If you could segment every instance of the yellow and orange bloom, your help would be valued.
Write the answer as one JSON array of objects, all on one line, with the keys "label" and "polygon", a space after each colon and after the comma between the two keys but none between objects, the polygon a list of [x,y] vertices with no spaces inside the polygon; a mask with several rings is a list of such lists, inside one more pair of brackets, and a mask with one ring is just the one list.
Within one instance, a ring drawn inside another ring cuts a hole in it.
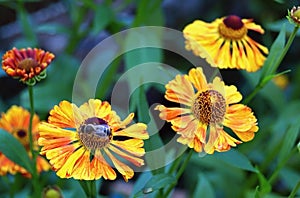
[{"label": "yellow and orange bloom", "polygon": [[49,52],[45,52],[44,50],[35,48],[19,49],[14,48],[8,51],[3,55],[2,60],[2,68],[8,75],[18,79],[24,83],[31,85],[34,85],[38,81],[46,77],[46,69],[50,63],[51,63],[55,56]]},{"label": "yellow and orange bloom", "polygon": [[[204,152],[211,154],[215,151],[221,152],[226,151],[240,143],[252,140],[254,137],[254,133],[258,131],[257,120],[250,108],[242,104],[236,104],[242,100],[242,96],[234,85],[228,86],[218,77],[215,77],[212,83],[208,83],[201,67],[191,69],[187,75],[178,75],[164,87],[166,87],[165,99],[180,104],[180,107],[166,107],[163,105],[156,106],[155,109],[160,111],[160,118],[172,124],[172,128],[176,133],[180,135],[177,141],[193,149],[197,152]],[[237,137],[232,137],[229,133],[224,130],[224,126],[230,128]]]},{"label": "yellow and orange bloom", "polygon": [[[17,106],[13,105],[6,113],[2,113],[0,120],[0,128],[10,133],[24,146],[27,151],[29,156],[31,157],[31,154],[29,146],[29,132],[28,132],[30,117],[30,113],[22,107]],[[5,156],[4,154],[0,152],[0,175],[2,176],[8,174],[13,174],[20,173],[27,177],[31,177],[30,173],[22,167],[16,164]],[[34,142],[34,146],[37,150],[37,145],[38,133],[37,128],[39,121],[39,117],[34,114],[32,126],[32,131]],[[36,164],[38,172],[50,170],[50,165],[43,157],[39,156],[37,158],[37,164]]]},{"label": "yellow and orange bloom", "polygon": [[207,23],[200,20],[195,21],[184,28],[183,33],[186,40],[186,50],[192,50],[195,55],[205,58],[213,66],[222,69],[230,68],[243,69],[249,72],[254,72],[261,68],[265,60],[268,53],[268,49],[255,41],[248,36],[248,31],[252,30],[263,34],[264,32],[260,25],[255,24],[252,19],[242,19],[239,17],[231,14],[230,16],[219,18],[211,23]]},{"label": "yellow and orange bloom", "polygon": [[112,180],[116,179],[116,173],[112,166],[122,175],[125,181],[133,177],[134,173],[133,169],[119,159],[123,159],[139,167],[145,164],[143,158],[145,151],[143,147],[144,143],[143,139],[148,139],[147,126],[142,123],[137,123],[126,126],[132,122],[134,115],[132,112],[125,120],[121,121],[120,117],[111,108],[108,102],[95,99],[91,99],[79,107],[67,101],[62,101],[50,111],[50,115],[48,119],[48,123],[44,122],[39,125],[39,131],[40,137],[38,141],[39,145],[42,146],[41,153],[46,156],[58,176],[62,178],[72,178],[82,180],[95,180],[102,177],[106,179]]}]

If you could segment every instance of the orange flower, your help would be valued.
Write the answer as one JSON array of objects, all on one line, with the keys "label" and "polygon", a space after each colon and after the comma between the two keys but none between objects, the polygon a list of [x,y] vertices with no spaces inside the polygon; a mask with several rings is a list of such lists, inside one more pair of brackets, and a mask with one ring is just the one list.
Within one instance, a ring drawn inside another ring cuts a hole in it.
[{"label": "orange flower", "polygon": [[193,51],[195,55],[205,58],[211,65],[222,69],[229,68],[245,69],[249,72],[255,72],[262,66],[265,60],[265,55],[268,54],[268,49],[260,44],[251,39],[248,35],[248,30],[252,30],[263,34],[264,30],[260,26],[255,24],[252,19],[241,19],[240,17],[233,15],[217,19],[211,23],[207,23],[199,20],[194,21],[193,23],[186,26],[183,31],[184,36],[186,39],[186,49]]},{"label": "orange flower", "polygon": [[[29,112],[21,107],[16,106],[12,106],[6,113],[2,113],[0,120],[0,127],[10,133],[23,144],[23,145],[28,152],[28,155],[31,156],[29,145],[29,136],[28,132],[30,116]],[[0,175],[5,175],[8,173],[13,174],[20,173],[27,177],[31,177],[30,173],[22,167],[16,164],[5,156],[3,153],[0,153]],[[50,166],[46,160],[39,155],[37,158],[37,168],[38,172],[50,170]],[[37,128],[39,121],[38,115],[34,115],[33,120],[33,125],[32,131],[34,139],[34,145],[37,149],[37,139],[38,137]]]},{"label": "orange flower", "polygon": [[115,111],[111,110],[111,106],[108,102],[95,99],[91,99],[79,107],[67,101],[62,101],[59,105],[54,107],[50,112],[48,123],[40,123],[39,130],[40,137],[38,142],[42,147],[41,154],[45,155],[49,159],[54,171],[56,171],[57,175],[62,178],[72,178],[82,180],[95,180],[102,177],[106,179],[115,180],[116,174],[111,165],[112,164],[122,174],[125,181],[133,177],[134,173],[132,169],[127,165],[119,160],[122,158],[130,162],[137,166],[141,166],[145,164],[142,158],[146,151],[142,148],[144,144],[143,140],[149,137],[146,129],[146,125],[142,123],[133,124],[127,127],[134,117],[132,112],[125,120],[121,121]]},{"label": "orange flower", "polygon": [[[198,152],[205,152],[211,154],[215,151],[223,152],[228,150],[232,147],[243,142],[241,141],[251,141],[254,137],[254,133],[258,131],[257,121],[250,108],[242,104],[234,104],[241,101],[242,96],[234,85],[228,86],[218,77],[215,77],[212,83],[207,83],[206,78],[203,73],[202,68],[194,68],[190,70],[188,75],[177,75],[174,80],[170,81],[166,86],[165,98],[172,102],[179,103],[182,107],[166,107],[163,105],[158,105],[155,109],[160,111],[160,118],[172,124],[172,129],[180,135],[177,141],[188,146]],[[223,126],[229,127],[240,140],[233,137],[228,133],[223,130]]]},{"label": "orange flower", "polygon": [[25,49],[18,49],[14,48],[8,51],[3,55],[2,60],[2,69],[9,75],[15,78],[19,78],[21,81],[30,85],[34,85],[38,81],[46,77],[46,69],[47,67],[55,57],[52,53],[39,49],[34,48],[34,49],[29,48]]}]

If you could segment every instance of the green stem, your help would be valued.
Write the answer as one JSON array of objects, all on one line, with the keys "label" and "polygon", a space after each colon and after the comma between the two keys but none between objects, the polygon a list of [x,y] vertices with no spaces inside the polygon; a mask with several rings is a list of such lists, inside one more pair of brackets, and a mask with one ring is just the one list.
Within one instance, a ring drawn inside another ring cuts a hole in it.
[{"label": "green stem", "polygon": [[97,196],[96,186],[96,182],[95,180],[87,181],[89,180],[84,180],[80,181],[79,179],[79,182],[87,197],[88,198],[96,198]]},{"label": "green stem", "polygon": [[35,151],[34,150],[34,141],[32,133],[32,128],[33,118],[35,113],[34,108],[34,103],[33,90],[33,86],[30,86],[29,84],[28,88],[30,105],[30,118],[28,131],[29,135],[29,141],[30,151],[32,155],[32,171],[33,169],[32,175],[33,189],[33,193],[34,197],[40,197],[41,195],[41,191],[39,183],[39,177],[37,172],[36,161],[37,156]]},{"label": "green stem", "polygon": [[287,155],[288,156],[284,158],[277,166],[275,170],[271,176],[268,181],[268,183],[272,184],[276,179],[280,171],[284,166],[288,160],[289,160],[291,156],[295,154],[297,151],[297,147],[296,147]]},{"label": "green stem", "polygon": [[165,192],[163,197],[168,197],[168,196],[175,186],[176,186],[177,182],[183,173],[186,168],[187,165],[194,151],[193,149],[190,149],[188,155],[184,161],[182,165],[178,171],[175,177],[176,178],[176,182],[168,187],[166,191]]},{"label": "green stem", "polygon": [[280,64],[284,58],[294,39],[299,28],[300,27],[295,27],[286,44],[279,58],[278,60],[277,58],[277,62],[275,62],[268,76],[268,74],[267,74],[263,76],[262,77],[259,82],[255,88],[247,97],[243,102],[244,104],[248,104],[254,97],[272,78],[267,79],[266,80],[266,76],[268,78],[269,75],[273,75],[276,71]]},{"label": "green stem", "polygon": [[293,198],[297,195],[296,194],[300,187],[300,181],[298,181],[298,182],[288,197],[289,198]]}]

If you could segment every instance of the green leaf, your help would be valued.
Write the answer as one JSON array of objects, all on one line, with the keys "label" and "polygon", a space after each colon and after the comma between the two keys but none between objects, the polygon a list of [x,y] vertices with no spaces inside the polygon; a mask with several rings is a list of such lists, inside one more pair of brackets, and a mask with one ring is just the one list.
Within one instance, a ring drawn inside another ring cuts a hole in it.
[{"label": "green leaf", "polygon": [[144,171],[146,172],[142,172],[139,176],[137,180],[135,181],[132,192],[129,197],[131,198],[136,197],[136,194],[142,190],[140,189],[143,189],[150,177],[151,179],[152,175],[150,171]]},{"label": "green leaf", "polygon": [[148,194],[156,191],[165,187],[169,185],[175,184],[176,182],[176,178],[173,176],[164,173],[162,174],[154,175],[154,176],[150,178],[150,179],[146,184],[143,189],[138,192],[135,196],[136,197],[145,196],[143,195]]},{"label": "green leaf", "polygon": [[215,196],[215,194],[213,188],[211,184],[208,180],[206,176],[203,174],[199,174],[198,177],[198,182],[195,190],[193,194],[193,197],[197,197],[214,198]]},{"label": "green leaf", "polygon": [[29,157],[27,152],[24,147],[14,136],[7,132],[1,129],[0,130],[0,151],[8,158],[12,161],[24,168],[29,172],[30,172],[32,175],[33,171],[31,164],[31,161]]},{"label": "green leaf", "polygon": [[274,68],[274,63],[277,63],[280,57],[285,45],[285,36],[286,32],[285,25],[283,25],[279,34],[276,39],[272,45],[268,56],[265,62],[264,63],[262,70],[262,74],[260,80],[261,83],[267,76],[274,74],[277,68]]},{"label": "green leaf", "polygon": [[293,123],[291,124],[286,132],[284,137],[282,141],[283,143],[283,144],[279,152],[279,154],[278,159],[279,163],[285,159],[288,153],[290,153],[295,144],[299,133],[300,127],[300,122],[296,123]]},{"label": "green leaf", "polygon": [[[150,138],[147,140],[145,140],[145,147],[144,145],[146,152],[145,157],[147,164],[146,162],[147,165],[154,175],[165,172],[164,171],[165,162],[165,158],[166,154],[164,149],[164,145],[159,135],[158,131],[159,131],[157,127],[153,117],[150,111],[149,110],[149,106],[147,102],[147,100],[144,89],[144,86],[142,86],[138,89],[139,91],[139,96],[138,98],[139,102],[138,111],[138,115],[139,121],[146,123],[148,123],[148,127],[147,130],[149,134]],[[150,123],[149,120],[149,116],[150,118]]]},{"label": "green leaf", "polygon": [[113,12],[112,7],[109,6],[104,4],[97,4],[95,7],[95,14],[94,18],[93,23],[92,33],[96,35],[97,34],[105,28],[113,19]]},{"label": "green leaf", "polygon": [[41,24],[35,29],[36,33],[52,34],[52,35],[61,33],[64,34],[70,34],[72,33],[71,30],[64,25],[57,23],[54,22],[50,23],[45,23]]},{"label": "green leaf", "polygon": [[[126,52],[124,56],[125,65],[127,72],[127,76],[129,87],[129,93],[133,93],[136,87],[137,87],[145,83],[145,79],[151,79],[152,82],[161,82],[161,76],[156,73],[158,72],[153,72],[153,67],[149,67],[149,63],[155,66],[154,63],[161,63],[162,58],[161,39],[162,34],[161,29],[150,29],[152,31],[148,31],[149,29],[145,28],[146,29],[140,28],[142,29],[136,29],[129,32],[125,40],[125,50]],[[134,111],[138,103],[138,95],[134,94],[131,97],[131,103],[132,111]],[[150,86],[145,86],[144,90],[146,91]],[[138,73],[134,71],[137,70],[142,71]],[[141,67],[144,70],[140,70]]]},{"label": "green leaf", "polygon": [[259,184],[258,190],[260,195],[263,194],[265,194],[271,192],[272,187],[271,185],[262,173],[257,169],[256,168],[256,172],[259,180],[260,186]]},{"label": "green leaf", "polygon": [[135,27],[143,25],[151,25],[162,26],[164,22],[163,11],[162,12],[161,0],[147,1],[149,0],[140,0],[138,4],[137,13],[135,19],[132,24],[132,27]]},{"label": "green leaf", "polygon": [[246,156],[239,152],[233,149],[232,149],[228,151],[223,153],[216,153],[212,156],[230,165],[238,168],[241,169],[253,172],[254,172],[258,171],[253,167],[251,163]]}]

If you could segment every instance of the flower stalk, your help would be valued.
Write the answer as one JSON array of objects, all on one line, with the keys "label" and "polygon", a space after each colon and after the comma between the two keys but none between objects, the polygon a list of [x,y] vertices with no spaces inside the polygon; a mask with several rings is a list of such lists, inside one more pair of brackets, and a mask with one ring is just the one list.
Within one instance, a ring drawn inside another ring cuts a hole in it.
[{"label": "flower stalk", "polygon": [[[179,167],[181,168],[177,171],[175,178],[176,178],[176,182],[168,187],[165,192],[163,196],[164,197],[168,197],[170,193],[173,189],[176,186],[177,182],[185,170],[187,165],[188,165],[188,161],[189,162],[192,155],[194,151],[193,149],[189,149],[189,154],[188,152],[186,159],[185,157],[182,164],[183,165]],[[176,160],[175,163],[177,164]],[[183,159],[182,157],[181,159]]]},{"label": "flower stalk", "polygon": [[33,172],[32,173],[33,187],[33,191],[34,197],[40,197],[41,193],[41,189],[39,183],[38,175],[37,171],[36,162],[37,157],[36,153],[34,149],[34,142],[32,132],[32,128],[33,118],[35,113],[34,108],[34,103],[33,90],[33,86],[29,85],[28,88],[29,97],[30,105],[30,119],[28,131],[29,135],[29,142],[30,150],[32,157],[32,168]]}]

